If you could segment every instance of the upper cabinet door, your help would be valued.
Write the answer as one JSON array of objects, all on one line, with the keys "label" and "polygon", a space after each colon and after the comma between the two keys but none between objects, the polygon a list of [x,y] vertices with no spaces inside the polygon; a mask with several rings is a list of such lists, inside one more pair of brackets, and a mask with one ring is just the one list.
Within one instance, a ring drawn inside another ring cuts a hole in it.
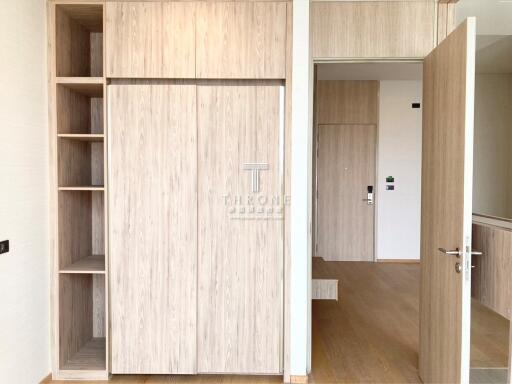
[{"label": "upper cabinet door", "polygon": [[283,2],[202,2],[197,4],[196,51],[197,56],[196,71],[197,78],[213,78],[278,79],[285,78],[286,30],[287,4]]},{"label": "upper cabinet door", "polygon": [[135,78],[195,78],[195,3],[191,2],[106,2],[106,77]]},{"label": "upper cabinet door", "polygon": [[324,2],[313,2],[311,6],[312,52],[313,58],[423,58],[434,48],[435,16],[435,1],[416,2],[396,1],[368,1],[340,2],[326,1]]}]

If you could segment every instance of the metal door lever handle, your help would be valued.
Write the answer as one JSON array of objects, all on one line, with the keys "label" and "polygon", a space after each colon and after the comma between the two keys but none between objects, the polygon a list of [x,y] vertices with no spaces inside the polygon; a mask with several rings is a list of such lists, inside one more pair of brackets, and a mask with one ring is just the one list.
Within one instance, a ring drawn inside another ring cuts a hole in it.
[{"label": "metal door lever handle", "polygon": [[453,255],[459,257],[463,256],[462,255],[462,251],[458,250],[460,249],[453,250],[449,250],[451,251],[444,249],[446,248],[438,248],[438,250],[442,253],[446,254],[447,255]]},{"label": "metal door lever handle", "polygon": [[[438,250],[442,253],[446,254],[447,255],[453,255],[459,257],[461,257],[463,253],[458,249],[449,251],[444,248],[439,248]],[[483,252],[477,251],[471,251],[471,255],[483,255]]]}]

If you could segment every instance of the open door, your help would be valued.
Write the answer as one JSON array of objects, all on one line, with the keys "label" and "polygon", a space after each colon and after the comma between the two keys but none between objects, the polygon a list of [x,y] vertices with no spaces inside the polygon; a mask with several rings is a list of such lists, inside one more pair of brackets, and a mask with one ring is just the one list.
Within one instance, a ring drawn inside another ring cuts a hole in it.
[{"label": "open door", "polygon": [[475,55],[476,19],[470,18],[447,37],[424,61],[422,192],[421,263],[420,322],[420,350],[419,363],[420,375],[424,383],[468,383],[470,363],[470,314],[472,193]]}]

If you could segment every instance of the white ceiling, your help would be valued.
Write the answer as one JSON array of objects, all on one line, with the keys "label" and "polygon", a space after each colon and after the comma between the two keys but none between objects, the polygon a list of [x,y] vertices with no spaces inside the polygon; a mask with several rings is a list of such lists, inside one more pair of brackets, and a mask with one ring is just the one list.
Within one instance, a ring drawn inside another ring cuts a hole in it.
[{"label": "white ceiling", "polygon": [[317,78],[320,80],[422,80],[422,63],[351,63],[347,64],[333,63],[327,63],[325,64],[318,64]]}]

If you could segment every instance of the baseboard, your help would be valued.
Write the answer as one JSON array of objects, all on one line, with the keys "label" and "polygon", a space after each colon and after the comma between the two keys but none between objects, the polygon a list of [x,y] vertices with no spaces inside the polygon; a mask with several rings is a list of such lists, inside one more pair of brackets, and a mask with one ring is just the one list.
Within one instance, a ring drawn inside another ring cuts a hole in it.
[{"label": "baseboard", "polygon": [[420,263],[420,260],[418,259],[378,259],[377,262],[386,263],[394,263],[411,264],[415,264]]},{"label": "baseboard", "polygon": [[52,378],[52,373],[50,373],[40,381],[39,384],[42,384],[51,382]]},{"label": "baseboard", "polygon": [[312,300],[338,300],[338,279],[312,279],[311,296]]},{"label": "baseboard", "polygon": [[306,375],[290,375],[290,384],[307,384],[308,382],[308,376]]}]

